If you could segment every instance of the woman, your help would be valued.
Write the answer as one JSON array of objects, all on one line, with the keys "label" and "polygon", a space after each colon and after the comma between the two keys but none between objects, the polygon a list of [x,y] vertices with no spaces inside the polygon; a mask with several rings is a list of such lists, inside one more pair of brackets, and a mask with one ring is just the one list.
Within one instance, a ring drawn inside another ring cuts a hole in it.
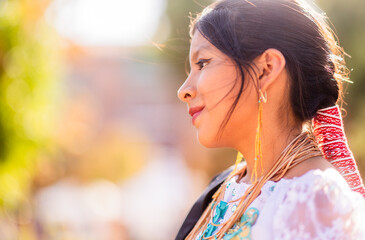
[{"label": "woman", "polygon": [[304,2],[299,0],[222,0],[209,5],[191,24],[190,74],[178,92],[178,97],[188,105],[193,124],[197,129],[199,142],[208,148],[225,147],[234,148],[239,152],[235,166],[216,178],[193,208],[180,231],[176,239],[365,239],[365,230],[360,227],[364,220],[365,205],[364,201],[365,191],[351,152],[348,147],[343,130],[341,115],[338,106],[342,99],[342,81],[348,81],[342,50],[337,44],[323,14],[319,14]]}]

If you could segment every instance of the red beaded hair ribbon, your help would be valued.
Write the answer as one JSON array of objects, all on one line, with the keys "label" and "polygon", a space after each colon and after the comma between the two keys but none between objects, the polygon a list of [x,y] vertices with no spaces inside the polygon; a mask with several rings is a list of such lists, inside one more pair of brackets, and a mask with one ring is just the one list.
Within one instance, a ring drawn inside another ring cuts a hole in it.
[{"label": "red beaded hair ribbon", "polygon": [[356,164],[355,160],[351,151],[349,148],[345,134],[340,110],[338,105],[318,110],[317,113],[312,122],[313,126],[313,132],[318,142],[318,146],[324,155],[325,158],[337,169],[347,182],[352,190],[361,193],[365,198],[365,189]]}]

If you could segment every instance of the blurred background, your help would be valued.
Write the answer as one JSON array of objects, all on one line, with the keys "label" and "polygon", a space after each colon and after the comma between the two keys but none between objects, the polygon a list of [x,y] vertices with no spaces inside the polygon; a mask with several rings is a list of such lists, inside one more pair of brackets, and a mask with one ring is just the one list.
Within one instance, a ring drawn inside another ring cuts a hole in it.
[{"label": "blurred background", "polygon": [[[191,206],[211,178],[217,173],[234,163],[236,152],[226,149],[207,149],[199,145],[185,104],[179,102],[176,92],[187,76],[185,72],[189,47],[188,29],[190,12],[194,14],[213,1],[203,0],[132,0],[0,0],[0,240],[28,240],[43,239],[82,240],[173,239]],[[346,59],[349,67],[352,71],[351,80],[355,83],[347,85],[345,129],[361,173],[365,177],[365,97],[363,93],[365,89],[365,8],[362,0],[317,0],[317,4],[326,12],[334,25],[342,46],[351,57]]]}]

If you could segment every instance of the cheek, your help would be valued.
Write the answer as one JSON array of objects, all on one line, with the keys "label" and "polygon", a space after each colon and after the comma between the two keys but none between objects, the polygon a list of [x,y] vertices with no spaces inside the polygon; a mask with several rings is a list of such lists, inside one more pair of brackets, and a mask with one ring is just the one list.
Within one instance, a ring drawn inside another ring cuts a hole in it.
[{"label": "cheek", "polygon": [[234,87],[237,76],[234,68],[222,66],[223,67],[209,69],[209,71],[203,72],[198,83],[197,87],[203,99],[204,104],[210,109],[218,107],[223,105],[229,102],[233,102],[233,97],[231,96],[236,96],[238,92],[235,87],[239,85],[239,83]]},{"label": "cheek", "polygon": [[226,118],[239,93],[241,82],[237,77],[235,67],[221,67],[214,70],[216,71],[207,71],[202,74],[197,87],[205,106],[205,112],[201,117],[198,128],[198,140],[203,146],[210,147],[231,147],[236,142],[245,137],[253,131],[257,123],[257,96],[255,88],[251,80],[247,76],[245,79],[245,85],[239,100],[226,126],[220,139],[218,140],[219,129]]},{"label": "cheek", "polygon": [[234,136],[241,139],[255,131],[254,129],[256,128],[258,115],[258,99],[255,87],[251,84],[249,82],[247,88],[246,85],[237,104],[226,127],[226,133],[231,136]]},{"label": "cheek", "polygon": [[204,87],[204,91],[202,95],[203,101],[205,105],[207,118],[209,118],[209,122],[216,125],[222,122],[227,114],[235,99],[237,95],[238,91],[234,88],[233,89],[235,79],[231,78],[224,78],[224,76],[212,75],[208,84]]},{"label": "cheek", "polygon": [[[250,80],[246,80],[247,86],[245,86],[243,90],[239,100],[227,124],[224,129],[222,137],[222,141],[226,143],[231,146],[238,142],[241,142],[245,139],[251,139],[252,135],[256,132],[256,128],[258,119],[258,99],[255,87],[252,83],[247,83]],[[237,84],[237,89],[235,86],[234,94],[230,95],[231,100],[223,104],[226,109],[226,113],[222,116],[221,121],[223,122],[236,98],[238,94],[239,88],[239,84]]]},{"label": "cheek", "polygon": [[225,146],[227,141],[222,137],[219,141],[218,138],[219,130],[233,104],[238,92],[239,86],[239,82],[234,86],[236,76],[234,74],[230,74],[230,76],[226,74],[207,74],[204,76],[207,81],[205,82],[202,81],[200,87],[201,94],[205,107],[204,115],[202,114],[199,122],[200,124],[198,128],[198,139],[201,144],[206,147],[220,147]]}]

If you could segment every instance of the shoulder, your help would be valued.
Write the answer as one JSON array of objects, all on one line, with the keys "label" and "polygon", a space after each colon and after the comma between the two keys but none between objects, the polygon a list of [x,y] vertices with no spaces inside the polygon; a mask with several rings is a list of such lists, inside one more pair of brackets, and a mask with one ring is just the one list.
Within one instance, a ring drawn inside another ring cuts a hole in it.
[{"label": "shoulder", "polygon": [[[287,181],[285,193],[285,200],[289,201],[291,197],[297,198],[299,193],[306,196],[305,201],[311,201],[309,200],[317,201],[326,198],[326,201],[330,201],[335,203],[340,200],[345,201],[354,201],[365,202],[364,198],[359,193],[352,191],[345,180],[340,173],[336,170],[332,168],[328,168],[324,170],[316,169],[312,169],[300,176],[296,176],[289,179],[284,179]],[[293,199],[297,201],[301,199],[299,199]]]},{"label": "shoulder", "polygon": [[284,178],[289,179],[301,176],[308,172],[312,170],[318,169],[323,171],[329,169],[335,169],[333,165],[326,160],[325,158],[321,157],[313,157],[299,164],[291,169],[285,174]]},{"label": "shoulder", "polygon": [[329,168],[325,170],[313,169],[300,176],[284,180],[282,187],[279,191],[281,191],[280,203],[278,204],[275,216],[279,220],[274,225],[279,240],[289,236],[293,237],[298,234],[300,237],[295,239],[364,239],[359,237],[365,237],[365,232],[361,225],[365,219],[365,201],[361,194],[352,191],[343,178],[337,170]]},{"label": "shoulder", "polygon": [[[315,157],[308,160],[299,165],[292,169],[285,175],[283,180],[288,183],[286,187],[286,194],[288,198],[291,193],[295,194],[298,193],[302,193],[311,194],[308,198],[312,198],[315,196],[313,194],[319,194],[324,196],[328,196],[332,199],[335,198],[339,198],[349,196],[349,197],[356,196],[356,193],[352,191],[343,177],[327,160],[322,157]],[[359,193],[358,195],[362,197],[360,199],[364,199]]]},{"label": "shoulder", "polygon": [[325,186],[326,185],[332,185],[342,189],[343,190],[347,190],[351,191],[345,180],[342,176],[336,169],[332,168],[329,168],[325,169],[311,169],[307,171],[303,174],[299,176],[295,176],[290,178],[285,178],[290,182],[290,186],[293,188],[295,186],[305,186],[316,189],[316,188]]}]

